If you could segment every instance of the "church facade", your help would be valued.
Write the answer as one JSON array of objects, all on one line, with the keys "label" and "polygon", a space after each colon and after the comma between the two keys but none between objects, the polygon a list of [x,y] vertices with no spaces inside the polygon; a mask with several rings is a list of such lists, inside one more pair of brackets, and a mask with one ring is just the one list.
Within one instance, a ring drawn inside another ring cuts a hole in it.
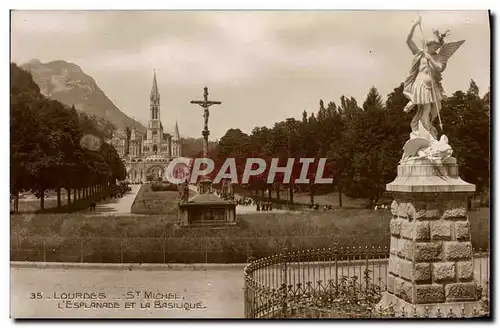
[{"label": "church facade", "polygon": [[164,177],[165,171],[168,164],[174,159],[182,156],[182,145],[177,122],[176,121],[173,134],[165,133],[161,121],[160,96],[155,72],[153,78],[153,84],[150,95],[149,119],[146,132],[144,135],[138,132],[133,126],[131,130],[117,130],[110,141],[123,161],[127,171],[127,181],[131,183],[145,182]]}]

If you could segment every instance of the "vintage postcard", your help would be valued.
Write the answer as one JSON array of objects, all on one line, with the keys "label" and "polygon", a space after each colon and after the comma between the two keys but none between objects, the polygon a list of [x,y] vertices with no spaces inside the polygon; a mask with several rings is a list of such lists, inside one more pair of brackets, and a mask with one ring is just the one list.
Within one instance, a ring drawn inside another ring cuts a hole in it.
[{"label": "vintage postcard", "polygon": [[490,318],[490,168],[490,13],[486,11],[112,11],[46,11],[11,10],[10,109],[10,293],[12,318],[162,318],[317,319]]}]

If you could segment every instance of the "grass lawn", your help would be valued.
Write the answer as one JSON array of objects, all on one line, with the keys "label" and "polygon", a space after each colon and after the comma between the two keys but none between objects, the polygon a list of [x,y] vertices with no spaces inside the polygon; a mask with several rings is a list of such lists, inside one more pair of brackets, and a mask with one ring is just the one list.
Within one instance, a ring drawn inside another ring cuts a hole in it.
[{"label": "grass lawn", "polygon": [[[30,199],[28,200],[21,200],[20,199],[18,209],[19,207],[19,212],[32,212],[39,211],[40,209],[40,199],[32,200],[34,199]],[[57,199],[53,199],[51,198],[49,199],[45,199],[44,202],[44,208],[47,209],[52,209],[57,207]],[[62,203],[65,204],[67,203],[66,200],[61,200]]]},{"label": "grass lawn", "polygon": [[[131,211],[134,214],[144,214],[155,215],[164,214],[176,216],[178,207],[179,193],[176,191],[153,191],[151,184],[147,183],[148,184],[142,184],[132,206]],[[195,194],[190,190],[190,197]]]},{"label": "grass lawn", "polygon": [[[339,199],[338,192],[332,192],[327,194],[317,195],[314,196],[314,203],[322,206],[327,205],[331,205],[334,207],[339,207]],[[359,208],[363,209],[367,203],[367,200],[362,198],[352,198],[342,194],[342,204],[343,208]],[[294,203],[301,204],[310,204],[310,197],[309,193],[305,192],[295,192],[294,195]],[[261,193],[256,194],[247,189],[242,188],[238,188],[236,192],[237,193],[243,196],[252,197],[261,200]],[[289,194],[287,190],[280,190],[280,201],[287,201],[289,197]],[[271,200],[277,201],[276,192],[273,192]],[[269,199],[267,191],[266,193],[265,191],[263,200],[267,200]]]},{"label": "grass lawn", "polygon": [[[249,254],[258,257],[281,252],[286,246],[289,250],[308,248],[323,248],[332,247],[334,243],[344,246],[389,246],[389,231],[390,213],[386,211],[378,211],[362,209],[338,209],[328,212],[311,212],[283,214],[263,213],[247,214],[239,217],[240,222],[239,227],[220,229],[179,229],[175,225],[177,214],[130,216],[95,216],[89,217],[79,214],[49,214],[11,215],[11,247],[13,260],[37,260],[58,261],[77,261],[100,262],[244,262]],[[473,247],[487,249],[489,244],[489,208],[477,208],[470,213],[472,240]]]},{"label": "grass lawn", "polygon": [[[324,205],[332,205],[334,208],[339,206],[338,192],[333,192],[327,194],[314,196],[314,200],[315,204]],[[363,208],[366,204],[366,199],[354,198],[348,197],[342,194],[342,203],[343,207],[352,208]],[[294,196],[294,201],[297,202],[310,204],[310,198],[309,194],[305,193],[295,193]]]},{"label": "grass lawn", "polygon": [[[40,210],[40,198],[36,198],[33,193],[23,193],[19,200],[19,212],[34,212]],[[57,208],[57,200],[56,191],[50,190],[45,193],[44,205],[45,209]],[[67,205],[67,193],[65,189],[61,189],[61,201],[62,205]],[[10,201],[13,203],[13,200]]]}]

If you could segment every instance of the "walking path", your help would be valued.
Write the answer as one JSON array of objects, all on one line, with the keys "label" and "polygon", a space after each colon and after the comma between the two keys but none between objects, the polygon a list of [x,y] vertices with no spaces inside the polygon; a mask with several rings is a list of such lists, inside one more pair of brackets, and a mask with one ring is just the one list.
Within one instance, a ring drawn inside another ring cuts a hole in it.
[{"label": "walking path", "polygon": [[283,213],[281,214],[288,213],[298,213],[295,211],[286,210],[280,209],[276,209],[274,208],[270,211],[257,211],[256,206],[257,205],[237,205],[236,209],[236,213],[239,214],[259,213]]},{"label": "walking path", "polygon": [[99,202],[96,207],[95,211],[85,211],[90,215],[100,215],[104,214],[109,215],[124,215],[131,214],[131,208],[134,201],[142,185],[129,185],[132,190],[124,194],[122,198],[108,198],[103,202]]},{"label": "walking path", "polygon": [[[257,205],[237,205],[236,208],[236,214],[260,213],[264,213],[260,211],[257,211],[256,206]],[[276,209],[272,209],[274,210],[265,212],[266,213],[293,213],[293,211],[288,210]],[[189,189],[194,192],[197,193],[197,186],[195,185],[189,184]],[[235,194],[235,199],[244,198],[244,197],[238,194]]]}]

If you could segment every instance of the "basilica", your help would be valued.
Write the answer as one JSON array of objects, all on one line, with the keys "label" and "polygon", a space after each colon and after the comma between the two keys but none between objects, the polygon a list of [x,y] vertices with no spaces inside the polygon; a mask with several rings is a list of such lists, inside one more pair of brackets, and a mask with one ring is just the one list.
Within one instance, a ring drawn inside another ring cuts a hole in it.
[{"label": "basilica", "polygon": [[147,130],[145,135],[138,132],[134,126],[129,131],[123,130],[119,130],[114,133],[110,143],[114,146],[125,165],[127,172],[127,181],[131,183],[137,183],[155,180],[164,176],[167,165],[174,159],[182,155],[182,149],[180,136],[177,121],[175,124],[173,135],[164,132],[160,112],[160,96],[156,76],[156,72],[154,72],[152,90],[151,88],[150,99],[149,120],[147,126]]}]

